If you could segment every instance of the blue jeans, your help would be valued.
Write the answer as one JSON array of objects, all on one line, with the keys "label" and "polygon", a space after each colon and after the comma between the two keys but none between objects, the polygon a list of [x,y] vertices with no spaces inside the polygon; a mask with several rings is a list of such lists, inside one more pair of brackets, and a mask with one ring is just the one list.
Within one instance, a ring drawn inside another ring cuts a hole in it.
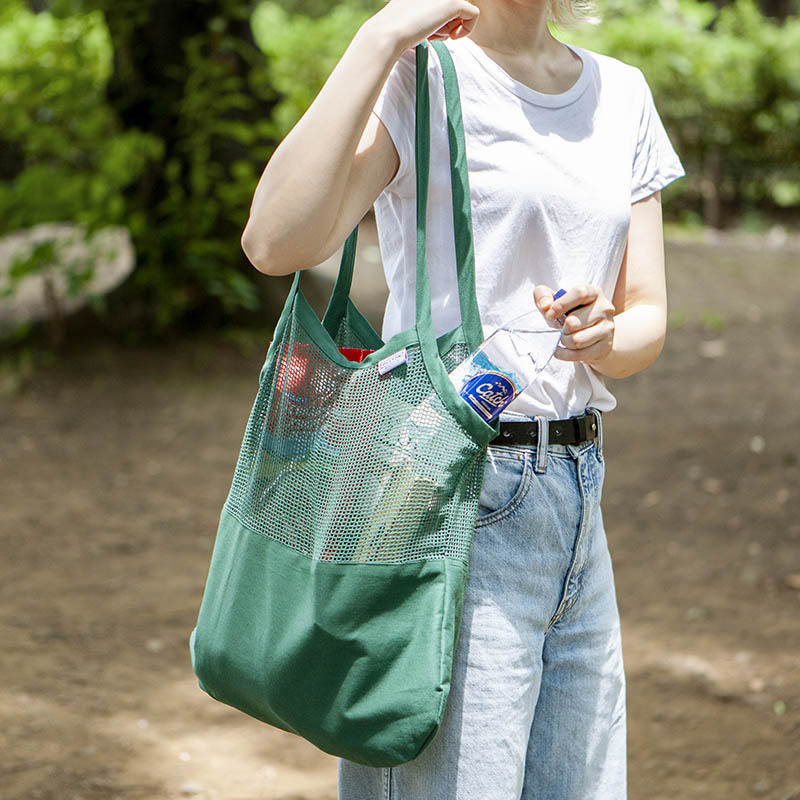
[{"label": "blue jeans", "polygon": [[371,768],[339,760],[339,800],[624,800],[626,796],[626,723],[625,688],[619,620],[612,569],[600,508],[604,467],[601,438],[578,446],[489,447],[480,513],[473,542],[461,629],[454,659],[451,689],[441,726],[431,744],[415,760],[391,769]]}]

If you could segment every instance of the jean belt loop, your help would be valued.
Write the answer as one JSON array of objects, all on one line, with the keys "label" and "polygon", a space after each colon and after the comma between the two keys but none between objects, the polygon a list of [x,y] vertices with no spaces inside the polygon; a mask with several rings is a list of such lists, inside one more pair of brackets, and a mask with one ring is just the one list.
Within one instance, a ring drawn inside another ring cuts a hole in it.
[{"label": "jean belt loop", "polygon": [[599,460],[603,461],[603,430],[602,415],[600,411],[593,407],[588,407],[587,411],[593,414],[597,426],[596,447],[597,456]]},{"label": "jean belt loop", "polygon": [[549,420],[541,416],[536,416],[538,439],[537,437],[536,460],[534,467],[535,472],[540,473],[545,473],[547,465],[547,453],[549,445]]}]

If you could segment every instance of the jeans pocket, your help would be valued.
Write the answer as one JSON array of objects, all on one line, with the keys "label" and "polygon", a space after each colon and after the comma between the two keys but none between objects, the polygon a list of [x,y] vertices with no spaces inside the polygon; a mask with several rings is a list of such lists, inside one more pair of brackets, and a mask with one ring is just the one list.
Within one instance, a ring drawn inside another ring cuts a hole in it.
[{"label": "jeans pocket", "polygon": [[476,527],[487,525],[510,514],[520,503],[526,494],[530,481],[530,458],[528,452],[489,447],[484,474],[484,480],[480,497]]}]

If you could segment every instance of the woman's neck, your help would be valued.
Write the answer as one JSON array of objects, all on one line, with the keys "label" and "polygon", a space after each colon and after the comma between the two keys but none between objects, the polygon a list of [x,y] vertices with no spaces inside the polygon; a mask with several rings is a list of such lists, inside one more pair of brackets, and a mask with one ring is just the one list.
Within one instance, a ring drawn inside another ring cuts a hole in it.
[{"label": "woman's neck", "polygon": [[510,57],[533,56],[551,51],[559,44],[551,35],[547,26],[548,0],[476,0],[481,12],[471,37],[474,42],[487,50]]},{"label": "woman's neck", "polygon": [[549,5],[548,0],[475,0],[481,12],[470,39],[484,50],[488,56],[516,80],[542,93],[557,94],[567,91],[578,79],[581,73],[582,63],[579,57],[551,35],[547,25]]}]

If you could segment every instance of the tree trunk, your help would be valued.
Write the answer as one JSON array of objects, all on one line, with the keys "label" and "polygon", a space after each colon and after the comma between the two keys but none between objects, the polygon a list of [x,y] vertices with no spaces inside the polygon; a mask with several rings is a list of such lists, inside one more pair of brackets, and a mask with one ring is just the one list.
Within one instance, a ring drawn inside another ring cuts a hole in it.
[{"label": "tree trunk", "polygon": [[722,158],[719,149],[712,145],[706,153],[703,166],[703,174],[701,185],[704,203],[704,221],[707,226],[717,229],[723,228],[722,200],[720,191],[723,177]]}]

